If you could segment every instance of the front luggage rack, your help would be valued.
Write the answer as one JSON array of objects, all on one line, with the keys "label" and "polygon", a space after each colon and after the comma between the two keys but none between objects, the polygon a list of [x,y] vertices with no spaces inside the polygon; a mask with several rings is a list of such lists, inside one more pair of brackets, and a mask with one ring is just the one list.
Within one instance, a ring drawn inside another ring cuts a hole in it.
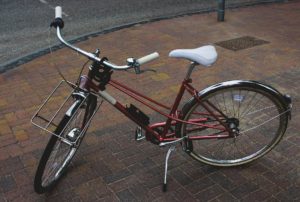
[{"label": "front luggage rack", "polygon": [[[97,112],[101,104],[98,105],[92,115],[87,122],[76,139],[74,140],[67,139],[66,137],[62,137],[67,127],[71,122],[77,120],[73,120],[75,116],[79,111],[80,107],[84,107],[85,102],[90,94],[81,89],[76,85],[68,81],[62,80],[58,84],[42,104],[31,119],[31,123],[42,130],[51,135],[55,135],[63,142],[69,145],[75,145],[79,138],[84,134],[96,112]],[[63,118],[70,107],[75,103],[74,101],[78,100],[78,94],[80,97],[80,103],[76,110],[69,119],[68,122],[58,135],[56,131],[60,122]]]}]

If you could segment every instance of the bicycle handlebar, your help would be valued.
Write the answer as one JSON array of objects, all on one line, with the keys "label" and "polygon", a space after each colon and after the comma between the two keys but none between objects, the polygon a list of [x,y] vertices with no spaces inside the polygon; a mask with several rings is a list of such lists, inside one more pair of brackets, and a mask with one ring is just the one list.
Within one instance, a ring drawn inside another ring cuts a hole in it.
[{"label": "bicycle handlebar", "polygon": [[[159,57],[159,53],[155,52],[143,57],[142,57],[138,59],[130,58],[127,59],[127,65],[116,65],[110,62],[106,61],[107,60],[102,61],[103,64],[108,67],[115,70],[125,70],[131,68],[135,68],[136,73],[138,73],[137,69],[139,69],[139,66],[149,62]],[[61,29],[64,28],[60,26],[55,24],[55,21],[50,25],[53,26],[57,29],[57,36],[62,43],[71,49],[79,53],[80,54],[85,56],[91,60],[95,61],[96,62],[100,62],[101,60],[102,59],[96,56],[92,53],[87,52],[71,44],[64,40],[61,34]],[[62,16],[62,9],[60,6],[56,6],[58,7],[55,7],[55,20],[61,21],[63,25]],[[128,62],[130,61],[135,61],[133,62]]]}]

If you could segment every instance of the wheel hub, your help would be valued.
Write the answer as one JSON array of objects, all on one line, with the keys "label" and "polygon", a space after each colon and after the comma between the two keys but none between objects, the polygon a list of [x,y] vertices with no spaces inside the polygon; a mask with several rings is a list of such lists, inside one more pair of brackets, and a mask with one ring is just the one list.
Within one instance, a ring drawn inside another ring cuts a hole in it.
[{"label": "wheel hub", "polygon": [[235,136],[235,138],[238,134],[239,136],[239,127],[238,129],[239,125],[239,120],[236,118],[229,118],[228,120],[227,118],[226,124],[227,122],[228,126],[231,130]]}]

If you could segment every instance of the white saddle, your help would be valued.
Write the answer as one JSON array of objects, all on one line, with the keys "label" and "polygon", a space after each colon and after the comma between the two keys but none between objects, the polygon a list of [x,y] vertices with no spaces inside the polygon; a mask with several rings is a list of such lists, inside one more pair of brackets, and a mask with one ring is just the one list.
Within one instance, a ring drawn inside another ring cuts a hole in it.
[{"label": "white saddle", "polygon": [[216,61],[217,57],[217,53],[215,47],[211,45],[207,45],[194,49],[178,49],[174,50],[169,53],[169,57],[182,58],[184,58],[192,61],[205,66],[210,66]]}]

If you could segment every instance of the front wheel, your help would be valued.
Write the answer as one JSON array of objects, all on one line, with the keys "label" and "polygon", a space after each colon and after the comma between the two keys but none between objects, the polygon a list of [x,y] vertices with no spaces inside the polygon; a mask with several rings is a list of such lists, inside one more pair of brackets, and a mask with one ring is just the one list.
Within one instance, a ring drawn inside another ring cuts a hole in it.
[{"label": "front wheel", "polygon": [[[182,112],[184,121],[195,120],[199,120],[200,123],[208,125],[213,127],[197,126],[192,124],[182,123],[177,125],[177,134],[182,137],[184,136],[193,137],[209,137],[201,140],[188,140],[185,145],[188,154],[197,160],[211,165],[220,166],[235,166],[245,164],[261,157],[271,150],[281,139],[287,127],[288,117],[288,109],[281,94],[277,91],[270,87],[257,82],[249,81],[231,81],[215,85],[199,93],[199,99],[191,99],[183,108]],[[212,135],[228,135],[228,138],[208,138]],[[230,128],[230,132],[219,129],[227,127]],[[201,102],[210,108],[205,109]]]},{"label": "front wheel", "polygon": [[75,142],[77,143],[71,146],[65,143],[59,138],[56,136],[52,135],[48,143],[40,160],[36,173],[34,181],[34,188],[37,193],[43,193],[51,190],[59,180],[65,172],[67,167],[70,163],[75,154],[78,149],[87,129],[89,122],[88,122],[94,111],[96,106],[97,101],[95,96],[90,95],[83,101],[80,99],[76,100],[58,125],[54,133],[60,135],[60,137],[67,139],[71,142]]}]

